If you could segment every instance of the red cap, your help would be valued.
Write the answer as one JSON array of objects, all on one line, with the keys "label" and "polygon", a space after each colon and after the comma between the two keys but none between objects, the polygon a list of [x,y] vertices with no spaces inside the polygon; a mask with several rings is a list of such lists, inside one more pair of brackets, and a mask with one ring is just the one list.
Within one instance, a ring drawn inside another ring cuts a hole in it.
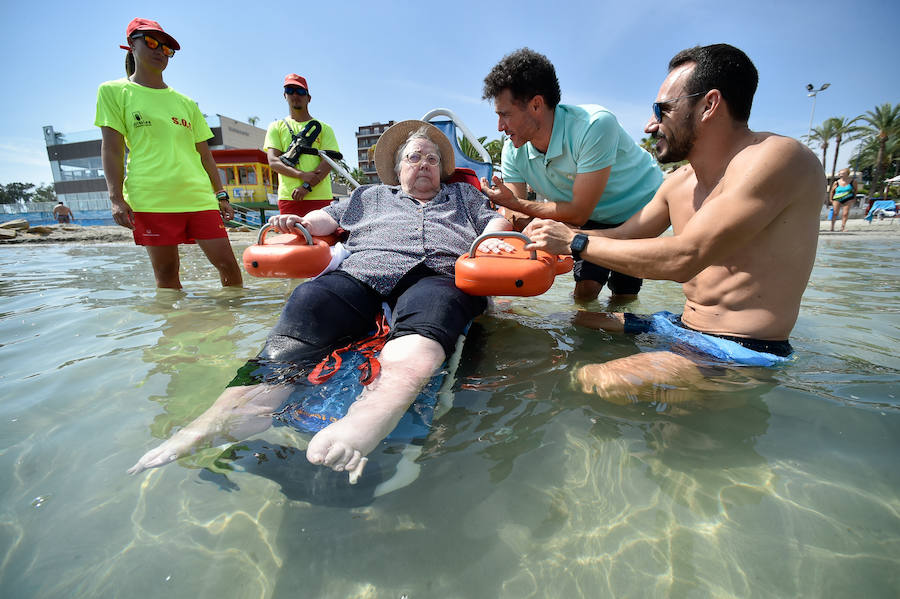
[{"label": "red cap", "polygon": [[[140,18],[134,18],[128,25],[126,29],[126,40],[130,39],[135,32],[144,31],[150,31],[159,33],[166,38],[162,41],[171,47],[175,50],[180,50],[180,46],[177,41],[169,34],[165,32],[158,22],[152,20]],[[127,46],[119,46],[123,49],[131,49]]]},{"label": "red cap", "polygon": [[293,73],[292,73],[285,76],[283,85],[286,87],[289,86],[296,86],[304,88],[308,93],[308,86],[305,78]]}]

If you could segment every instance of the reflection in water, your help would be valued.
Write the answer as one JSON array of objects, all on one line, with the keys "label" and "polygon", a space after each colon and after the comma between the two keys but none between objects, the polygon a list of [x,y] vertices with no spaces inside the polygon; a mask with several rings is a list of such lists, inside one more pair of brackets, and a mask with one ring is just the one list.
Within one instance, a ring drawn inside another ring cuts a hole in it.
[{"label": "reflection in water", "polygon": [[[307,466],[300,441],[281,427],[237,445],[201,452],[190,461],[130,478],[123,472],[143,452],[210,405],[244,360],[258,351],[291,286],[283,282],[250,279],[247,290],[229,296],[209,274],[202,256],[184,258],[193,283],[189,294],[148,293],[149,266],[138,248],[124,246],[1,248],[0,306],[0,478],[0,587],[9,597],[404,597],[836,596],[892,597],[900,586],[900,473],[895,464],[900,451],[899,267],[881,257],[900,251],[900,239],[869,242],[831,237],[820,241],[820,254],[793,338],[798,360],[774,371],[731,370],[677,405],[663,396],[621,406],[580,392],[570,382],[575,367],[634,354],[640,341],[572,327],[571,283],[559,281],[549,295],[503,304],[472,327],[457,373],[453,403],[421,446],[382,445],[370,478],[348,493],[327,471]],[[678,287],[649,281],[630,312],[677,307]],[[405,460],[419,467],[418,476],[406,487],[379,495],[376,490]],[[421,451],[413,461],[401,452]]]}]

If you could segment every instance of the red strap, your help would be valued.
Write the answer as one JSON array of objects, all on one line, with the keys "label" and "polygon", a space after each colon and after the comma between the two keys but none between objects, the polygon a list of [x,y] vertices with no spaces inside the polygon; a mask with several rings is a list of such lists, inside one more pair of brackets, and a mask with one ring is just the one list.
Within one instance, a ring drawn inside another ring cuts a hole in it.
[{"label": "red strap", "polygon": [[351,349],[355,350],[364,356],[365,361],[357,367],[361,371],[360,382],[364,385],[369,385],[380,374],[381,366],[375,355],[384,347],[390,328],[384,314],[380,314],[376,322],[376,331],[372,336],[333,351],[316,366],[308,376],[308,380],[314,384],[320,384],[326,381],[339,371],[342,361],[341,354]]}]

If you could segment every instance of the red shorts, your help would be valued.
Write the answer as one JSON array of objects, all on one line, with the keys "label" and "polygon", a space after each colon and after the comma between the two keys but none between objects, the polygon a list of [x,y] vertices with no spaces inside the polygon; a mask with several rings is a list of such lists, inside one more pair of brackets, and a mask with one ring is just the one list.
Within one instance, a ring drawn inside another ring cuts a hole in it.
[{"label": "red shorts", "polygon": [[318,209],[323,208],[331,204],[334,200],[278,200],[278,208],[281,215],[290,214],[299,216],[303,216],[312,211]]},{"label": "red shorts", "polygon": [[201,240],[227,238],[227,232],[219,210],[204,210],[206,211],[166,213],[134,212],[134,227],[133,234],[136,245],[149,246],[165,246],[194,243],[197,239]]}]

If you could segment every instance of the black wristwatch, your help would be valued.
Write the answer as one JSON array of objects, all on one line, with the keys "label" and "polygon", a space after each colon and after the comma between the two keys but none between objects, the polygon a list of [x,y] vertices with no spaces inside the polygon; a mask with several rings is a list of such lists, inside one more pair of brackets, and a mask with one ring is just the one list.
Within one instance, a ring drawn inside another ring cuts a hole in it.
[{"label": "black wristwatch", "polygon": [[312,186],[309,182],[304,181],[304,183],[300,186],[308,192],[311,192],[313,187]]},{"label": "black wristwatch", "polygon": [[576,234],[570,243],[571,254],[575,260],[581,260],[581,253],[587,246],[588,240],[588,236],[583,234]]},{"label": "black wristwatch", "polygon": [[229,201],[229,197],[228,192],[223,190],[216,193],[215,196],[218,201]]}]

